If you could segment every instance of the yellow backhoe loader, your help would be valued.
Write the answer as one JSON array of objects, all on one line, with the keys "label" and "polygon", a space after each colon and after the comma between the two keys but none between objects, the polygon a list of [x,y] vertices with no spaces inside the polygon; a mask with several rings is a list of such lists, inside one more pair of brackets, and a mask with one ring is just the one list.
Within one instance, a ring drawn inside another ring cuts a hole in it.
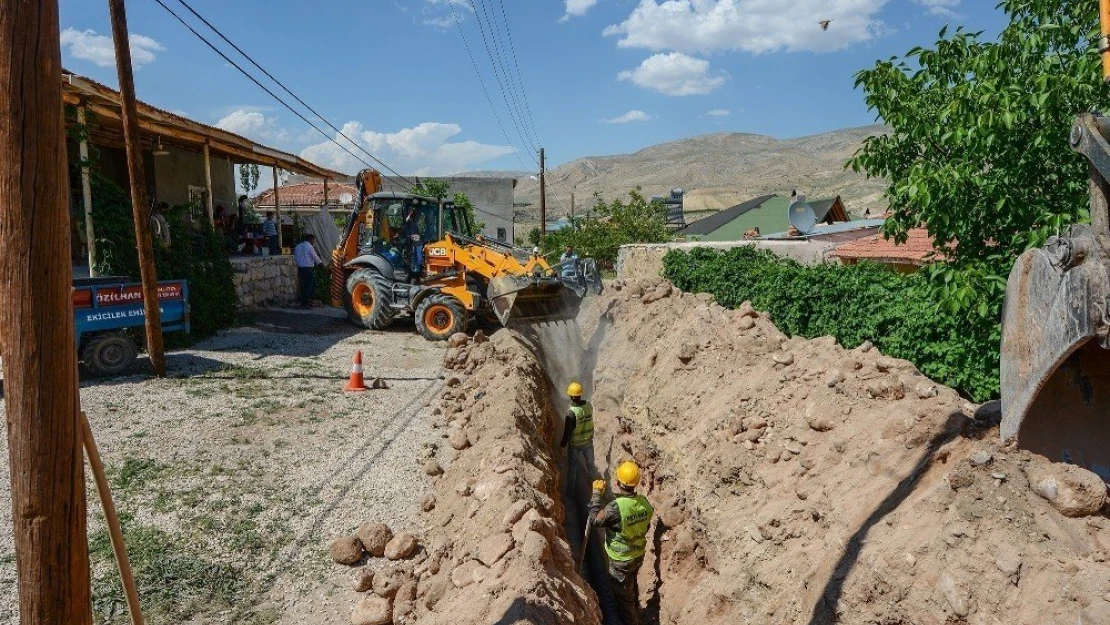
[{"label": "yellow backhoe loader", "polygon": [[[1019,258],[1008,279],[1003,318],[1001,360],[1002,438],[1017,440],[1020,446],[1058,461],[1081,465],[1110,482],[1110,277],[1110,142],[1110,118],[1096,112],[1079,115],[1070,134],[1071,147],[1090,161],[1091,225],[1072,225],[1067,231],[1049,239],[1043,249],[1027,251]],[[1110,83],[1110,0],[1099,0],[1102,35],[1099,46],[1103,61],[1104,78]]]},{"label": "yellow backhoe loader", "polygon": [[358,197],[339,244],[332,254],[332,304],[345,307],[353,323],[369,329],[383,329],[399,316],[413,314],[417,330],[428,340],[444,340],[457,332],[465,331],[472,320],[483,320],[500,323],[560,321],[576,317],[581,299],[589,292],[600,293],[601,279],[593,259],[576,259],[551,266],[540,254],[473,233],[466,211],[452,203],[408,193],[383,192],[379,171],[363,170],[356,178]]}]

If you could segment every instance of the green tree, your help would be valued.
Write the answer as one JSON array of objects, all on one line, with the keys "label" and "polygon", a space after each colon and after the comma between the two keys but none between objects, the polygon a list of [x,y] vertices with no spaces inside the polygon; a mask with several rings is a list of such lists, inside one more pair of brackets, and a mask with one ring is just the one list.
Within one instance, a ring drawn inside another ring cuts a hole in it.
[{"label": "green tree", "polygon": [[258,188],[260,176],[259,166],[256,164],[244,164],[238,166],[239,184],[245,195],[249,196]]},{"label": "green tree", "polygon": [[[594,258],[602,268],[610,269],[615,266],[620,246],[633,243],[659,243],[669,241],[670,236],[666,229],[666,209],[661,203],[649,202],[638,188],[628,193],[628,202],[617,199],[607,204],[598,196],[589,217],[575,217],[568,228],[547,234],[540,242],[540,246],[545,254],[551,255],[569,246],[573,247],[579,256]],[[530,240],[535,241],[539,239],[539,228],[530,233]]]},{"label": "green tree", "polygon": [[473,204],[465,193],[457,192],[450,194],[450,184],[444,180],[432,178],[425,178],[412,187],[410,192],[417,195],[443,200],[451,195],[451,200],[458,207],[463,208],[471,225],[471,232],[465,233],[471,237],[481,233],[485,226],[484,222],[477,221],[475,208]]},{"label": "green tree", "polygon": [[1097,51],[1098,23],[1095,3],[1066,0],[1004,0],[997,6],[1009,16],[1009,22],[996,41],[985,40],[980,32],[942,30],[934,49],[915,48],[901,58],[893,57],[857,74],[856,84],[864,90],[867,104],[892,130],[887,134],[870,137],[849,164],[853,169],[890,180],[886,194],[893,212],[884,229],[885,235],[904,242],[909,229],[924,225],[949,263],[932,267],[927,274],[941,299],[954,310],[998,318],[1007,273],[1019,252],[1040,244],[1063,225],[1087,219],[1087,168],[1084,159],[1069,150],[1067,137],[1076,114],[1110,103],[1100,77]]}]

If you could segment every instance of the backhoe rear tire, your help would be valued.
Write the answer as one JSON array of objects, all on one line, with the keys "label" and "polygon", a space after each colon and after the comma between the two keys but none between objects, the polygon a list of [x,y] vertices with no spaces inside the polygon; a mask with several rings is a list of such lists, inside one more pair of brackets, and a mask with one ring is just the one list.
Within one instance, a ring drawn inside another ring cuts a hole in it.
[{"label": "backhoe rear tire", "polygon": [[380,330],[386,328],[393,320],[396,314],[391,306],[391,287],[382,275],[373,269],[366,268],[357,270],[348,278],[345,305],[350,319],[355,325],[372,330]]},{"label": "backhoe rear tire", "polygon": [[415,312],[415,321],[418,332],[428,340],[439,341],[446,340],[456,333],[465,331],[468,323],[467,312],[462,303],[453,296],[437,293],[426,297],[418,306]]}]

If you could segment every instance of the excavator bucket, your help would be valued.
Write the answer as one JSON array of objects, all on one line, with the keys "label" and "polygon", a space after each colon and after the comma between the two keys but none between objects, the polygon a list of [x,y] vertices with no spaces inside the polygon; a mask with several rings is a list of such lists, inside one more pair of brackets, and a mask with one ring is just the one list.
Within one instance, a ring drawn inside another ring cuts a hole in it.
[{"label": "excavator bucket", "polygon": [[494,312],[501,324],[507,326],[511,323],[520,322],[532,323],[569,320],[576,317],[582,300],[588,293],[601,293],[601,279],[593,259],[577,259],[554,266],[555,276],[543,276],[529,275],[496,277],[490,281],[487,291]]},{"label": "excavator bucket", "polygon": [[1057,461],[1080,465],[1110,481],[1110,313],[1110,251],[1105,247],[1110,230],[1107,208],[1107,181],[1110,177],[1110,149],[1104,137],[1110,126],[1103,117],[1086,113],[1077,120],[1071,139],[1073,148],[1087,156],[1092,165],[1091,225],[1074,225],[1063,235],[1049,239],[1044,248],[1025,252],[1017,261],[1008,279],[1003,318],[1000,379],[1003,418],[1001,432],[1003,439],[1016,439],[1020,446]]}]

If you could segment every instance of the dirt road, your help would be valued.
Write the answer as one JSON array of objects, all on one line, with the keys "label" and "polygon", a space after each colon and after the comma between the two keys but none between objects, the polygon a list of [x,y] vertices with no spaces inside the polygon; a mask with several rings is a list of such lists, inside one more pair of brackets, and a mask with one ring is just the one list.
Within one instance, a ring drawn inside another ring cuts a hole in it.
[{"label": "dirt road", "polygon": [[[427,488],[420,468],[421,448],[435,440],[425,407],[440,391],[442,345],[429,343],[404,326],[388,333],[358,333],[342,321],[324,316],[288,312],[260,314],[253,327],[239,328],[168,357],[170,379],[154,380],[145,375],[82,382],[82,399],[106,461],[150,623],[349,623],[350,598],[338,596],[347,586],[345,575],[328,565],[327,543],[363,520],[383,521],[396,528],[420,527],[419,495]],[[127,619],[107,537],[93,498],[90,525],[96,619],[100,623],[123,623]],[[18,623],[6,439],[0,438],[0,625]],[[390,388],[351,396],[342,392],[354,350],[363,350],[367,377],[382,377]]]}]

